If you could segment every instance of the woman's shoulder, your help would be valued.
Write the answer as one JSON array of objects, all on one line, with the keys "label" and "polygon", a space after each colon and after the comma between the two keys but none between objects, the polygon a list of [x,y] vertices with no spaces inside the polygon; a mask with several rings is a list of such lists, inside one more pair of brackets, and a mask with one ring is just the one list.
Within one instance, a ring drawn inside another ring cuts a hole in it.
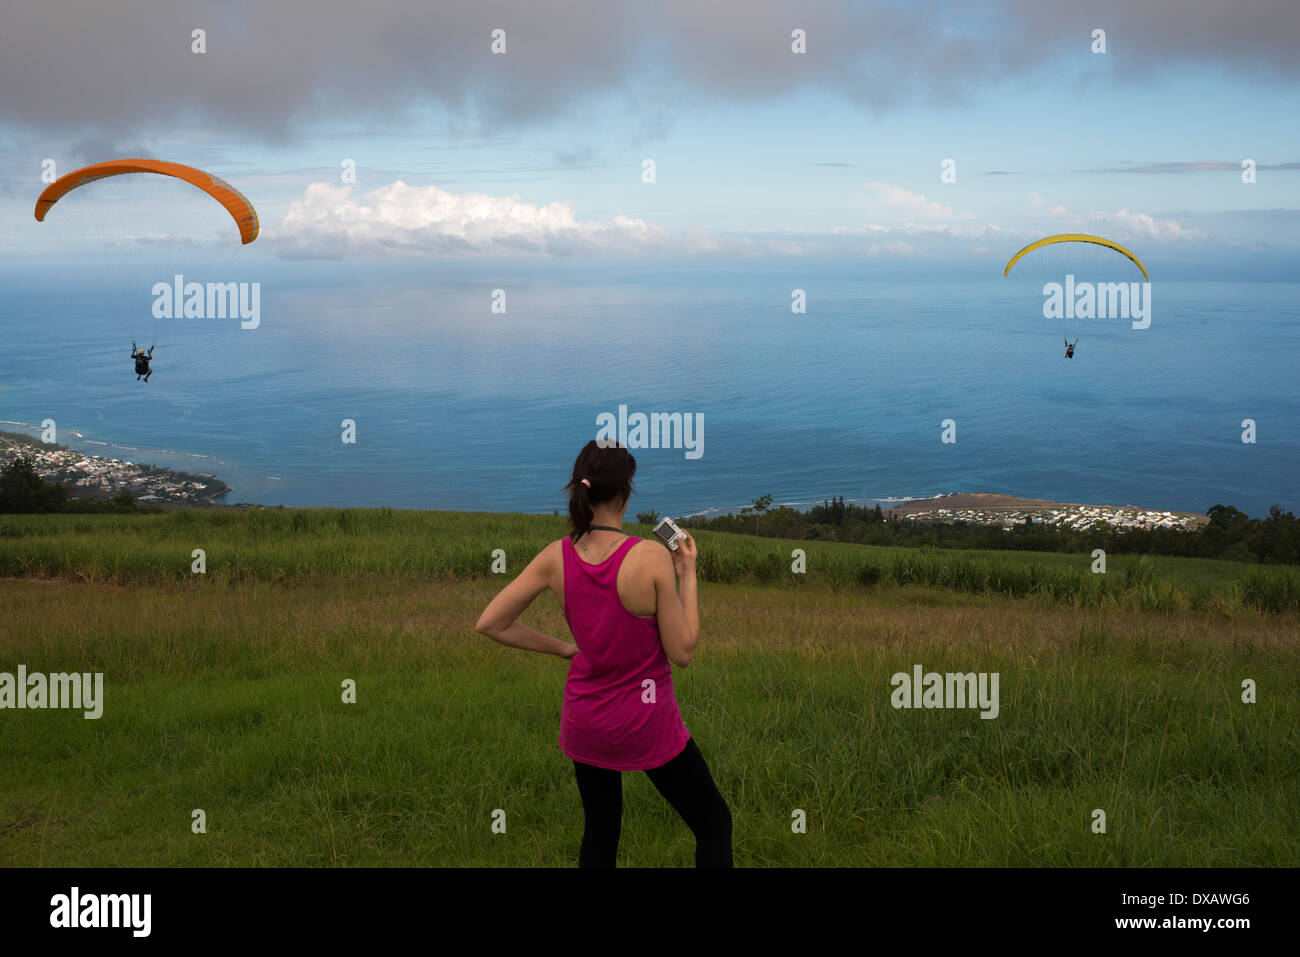
[{"label": "woman's shoulder", "polygon": [[562,564],[565,549],[563,544],[568,540],[563,538],[552,541],[544,546],[538,553],[536,559],[548,565]]},{"label": "woman's shoulder", "polygon": [[[657,540],[641,538],[634,536],[629,536],[633,543],[628,549],[626,559],[651,568],[659,557],[659,552],[667,552]],[[623,547],[628,547],[626,542]]]},{"label": "woman's shoulder", "polygon": [[[565,543],[567,539],[563,538],[552,541],[541,549],[534,561],[540,564],[547,575],[556,578],[561,575],[566,564],[565,550]],[[573,548],[570,543],[569,548]]]}]

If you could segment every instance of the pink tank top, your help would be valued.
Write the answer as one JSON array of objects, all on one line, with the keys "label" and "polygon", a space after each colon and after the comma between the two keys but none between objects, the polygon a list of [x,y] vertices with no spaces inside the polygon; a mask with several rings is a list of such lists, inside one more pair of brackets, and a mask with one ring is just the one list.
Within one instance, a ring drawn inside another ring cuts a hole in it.
[{"label": "pink tank top", "polygon": [[[635,616],[623,606],[616,587],[618,572],[630,549],[642,539],[630,536],[613,554],[596,566],[581,560],[570,538],[563,539],[564,598],[565,615],[580,652],[572,658],[566,682],[558,745],[571,760],[618,771],[637,771],[657,768],[680,754],[691,737],[682,720],[672,684],[671,665],[662,646],[656,617]],[[653,701],[650,689],[642,682],[653,681]]]}]

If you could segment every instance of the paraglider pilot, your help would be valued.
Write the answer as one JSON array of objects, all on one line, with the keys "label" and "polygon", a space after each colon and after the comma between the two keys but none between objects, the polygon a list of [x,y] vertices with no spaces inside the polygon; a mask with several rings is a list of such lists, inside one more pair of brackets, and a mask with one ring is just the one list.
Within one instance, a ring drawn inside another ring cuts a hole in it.
[{"label": "paraglider pilot", "polygon": [[1066,348],[1065,358],[1073,358],[1074,350],[1078,340],[1076,337],[1075,343],[1071,344],[1067,339],[1064,340]]},{"label": "paraglider pilot", "polygon": [[151,346],[147,353],[143,350],[138,350],[136,345],[133,341],[131,357],[135,360],[135,370],[137,373],[137,382],[143,377],[143,381],[147,383],[152,373],[150,363],[154,346]]}]

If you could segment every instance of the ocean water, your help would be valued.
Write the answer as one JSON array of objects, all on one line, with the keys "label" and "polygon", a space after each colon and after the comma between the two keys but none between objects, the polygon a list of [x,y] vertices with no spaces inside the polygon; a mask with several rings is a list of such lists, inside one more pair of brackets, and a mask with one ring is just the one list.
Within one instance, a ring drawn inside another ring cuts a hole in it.
[{"label": "ocean water", "polygon": [[[235,488],[225,500],[268,504],[546,512],[564,508],[562,485],[601,412],[677,412],[703,415],[703,455],[690,460],[683,449],[636,449],[638,494],[629,510],[679,515],[743,505],[768,492],[779,503],[809,504],[835,495],[858,501],[887,501],[959,491],[993,491],[1049,499],[1196,511],[1224,502],[1260,516],[1274,503],[1295,511],[1300,470],[1300,405],[1295,368],[1300,352],[1300,284],[1166,281],[1155,283],[1152,325],[1137,331],[1125,320],[1046,320],[1022,288],[1000,280],[865,279],[848,265],[760,261],[749,263],[581,267],[565,265],[465,272],[411,263],[376,267],[268,262],[261,270],[261,324],[243,331],[236,320],[121,321],[113,276],[72,281],[41,268],[0,272],[6,344],[0,363],[0,420],[32,426],[53,418],[63,444],[97,454],[216,474]],[[131,328],[147,340],[158,326],[153,381],[137,383],[128,355]],[[791,289],[807,290],[808,313],[791,314]],[[1062,334],[1081,337],[1076,359],[1063,359]],[[495,288],[506,290],[506,314],[489,309]],[[341,442],[343,419],[356,421],[356,444]],[[1256,444],[1241,442],[1243,419],[1256,422]],[[956,443],[940,441],[945,418],[956,421]]]}]

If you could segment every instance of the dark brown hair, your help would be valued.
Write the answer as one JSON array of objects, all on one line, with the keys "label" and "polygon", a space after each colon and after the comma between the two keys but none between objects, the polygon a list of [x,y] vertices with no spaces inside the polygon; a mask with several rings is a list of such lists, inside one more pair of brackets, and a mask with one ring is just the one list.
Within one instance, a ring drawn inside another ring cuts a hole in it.
[{"label": "dark brown hair", "polygon": [[[633,480],[636,470],[636,460],[625,447],[615,444],[603,448],[594,438],[584,446],[575,460],[571,480],[565,487],[569,497],[570,538],[575,540],[590,531],[593,520],[593,506],[612,501],[616,502],[628,500],[635,491]],[[585,478],[591,485],[582,484]]]}]

